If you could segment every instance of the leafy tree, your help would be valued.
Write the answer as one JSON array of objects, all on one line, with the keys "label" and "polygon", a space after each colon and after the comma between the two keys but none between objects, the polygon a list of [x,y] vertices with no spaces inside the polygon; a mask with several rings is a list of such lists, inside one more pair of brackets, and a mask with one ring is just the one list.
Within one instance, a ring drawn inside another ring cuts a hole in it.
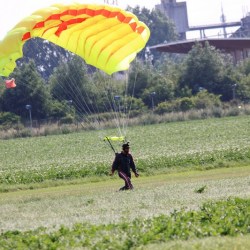
[{"label": "leafy tree", "polygon": [[66,115],[72,112],[71,111],[70,104],[65,101],[66,102],[60,102],[57,100],[53,99],[50,104],[50,111],[49,115],[52,119],[53,118],[57,119],[60,118],[68,116]]},{"label": "leafy tree", "polygon": [[50,96],[47,87],[45,83],[39,74],[36,70],[36,67],[34,61],[31,61],[26,64],[24,64],[19,68],[16,69],[12,76],[15,78],[17,87],[13,89],[5,89],[2,97],[3,101],[3,111],[7,112],[11,112],[16,114],[22,117],[27,117],[27,111],[24,107],[28,104],[32,106],[32,116],[38,119],[45,118],[49,111]]},{"label": "leafy tree", "polygon": [[250,74],[247,75],[242,77],[238,83],[238,85],[236,85],[236,98],[237,98],[245,102],[250,102]]},{"label": "leafy tree", "polygon": [[16,124],[20,121],[20,117],[10,112],[0,112],[0,127],[9,128],[11,125]]},{"label": "leafy tree", "polygon": [[143,93],[150,85],[152,77],[152,65],[142,63],[144,62],[140,60],[136,60],[138,61],[133,62],[131,68],[128,79],[128,91],[129,95],[133,96],[136,98],[141,98]]},{"label": "leafy tree", "polygon": [[129,75],[129,81],[128,86],[129,94],[137,98],[141,98],[145,104],[151,108],[153,100],[155,104],[156,104],[164,101],[174,99],[176,84],[175,75],[173,75],[171,80],[171,69],[167,70],[163,73],[161,69],[156,69],[152,64],[148,63],[143,63],[142,61],[138,61],[133,64],[132,69]]},{"label": "leafy tree", "polygon": [[171,100],[174,98],[174,86],[171,81],[171,80],[162,75],[156,73],[152,76],[150,83],[150,85],[144,91],[141,98],[148,107],[151,107],[153,101],[155,106],[156,104],[164,101]]},{"label": "leafy tree", "polygon": [[32,38],[25,43],[23,47],[23,57],[19,60],[18,61],[18,65],[22,65],[23,63],[27,63],[30,59],[34,60],[37,70],[46,81],[49,77],[50,77],[53,72],[54,69],[59,66],[60,63],[63,62],[70,61],[72,58],[72,53],[71,53],[59,46],[53,43],[43,39],[39,38]]},{"label": "leafy tree", "polygon": [[246,59],[240,63],[238,67],[239,71],[240,72],[245,75],[247,76],[250,75],[250,59]]},{"label": "leafy tree", "polygon": [[194,108],[199,109],[203,109],[215,107],[220,107],[221,105],[220,96],[212,94],[205,90],[203,91],[198,92],[196,96],[192,97],[194,104]]},{"label": "leafy tree", "polygon": [[217,50],[207,42],[204,47],[199,43],[195,44],[191,51],[188,54],[184,63],[183,72],[179,84],[179,92],[184,89],[191,89],[193,94],[197,93],[202,89],[204,89],[211,93],[213,93],[217,95],[221,95],[222,100],[226,101],[232,99],[232,87],[235,82],[233,76],[233,64],[228,56],[224,56],[221,52]]},{"label": "leafy tree", "polygon": [[243,61],[238,65],[235,76],[235,83],[237,83],[235,90],[236,94],[236,98],[238,98],[246,102],[249,102],[250,100],[250,59],[247,59]]},{"label": "leafy tree", "polygon": [[91,106],[89,102],[88,93],[89,79],[86,66],[83,60],[79,56],[74,56],[72,60],[68,62],[62,64],[56,69],[54,73],[51,77],[49,81],[51,88],[51,92],[53,99],[56,99],[60,101],[70,101],[78,113],[82,113],[90,106]]}]

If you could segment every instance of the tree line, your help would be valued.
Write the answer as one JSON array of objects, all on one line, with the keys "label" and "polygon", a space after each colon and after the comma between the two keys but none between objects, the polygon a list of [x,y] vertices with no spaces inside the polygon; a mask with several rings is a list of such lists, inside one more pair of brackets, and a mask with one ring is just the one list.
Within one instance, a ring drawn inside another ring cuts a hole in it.
[{"label": "tree line", "polygon": [[[204,47],[198,43],[194,45],[192,49],[187,55],[167,54],[151,51],[147,47],[137,55],[137,59],[132,63],[128,72],[120,72],[110,77],[90,66],[85,64],[83,60],[69,52],[65,51],[46,41],[35,39],[29,42],[24,48],[25,57],[18,61],[18,65],[11,77],[15,78],[17,86],[13,89],[6,89],[1,84],[0,91],[0,123],[16,116],[22,119],[27,119],[27,104],[31,105],[33,118],[38,119],[52,118],[59,119],[69,116],[75,117],[84,112],[90,114],[111,112],[116,101],[120,102],[118,107],[126,108],[124,99],[129,100],[130,108],[134,115],[153,109],[160,114],[180,110],[185,111],[189,109],[206,107],[206,105],[219,105],[230,102],[242,102],[246,103],[250,101],[250,60],[246,60],[236,65],[233,62],[232,58],[206,43]],[[163,42],[176,40],[177,36],[174,26],[169,19],[157,10],[151,10],[137,7],[129,9],[148,25],[152,34],[147,46],[158,44]]]}]

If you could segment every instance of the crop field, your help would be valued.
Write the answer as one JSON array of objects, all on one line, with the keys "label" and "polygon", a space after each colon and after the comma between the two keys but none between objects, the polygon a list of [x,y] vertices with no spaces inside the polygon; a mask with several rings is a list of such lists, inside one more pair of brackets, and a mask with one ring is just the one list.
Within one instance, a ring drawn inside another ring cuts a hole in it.
[{"label": "crop field", "polygon": [[[0,141],[0,231],[0,249],[203,249],[250,249],[250,116],[235,117],[170,123],[134,127],[130,127],[128,137],[131,141],[131,150],[140,173],[140,178],[131,177],[135,187],[134,191],[116,192],[124,182],[116,176],[110,178],[108,174],[114,155],[108,146],[100,139],[98,130],[53,136],[7,140]],[[106,135],[113,135],[114,131],[101,131]],[[121,145],[115,145],[119,151]]]},{"label": "crop field", "polygon": [[[140,172],[144,174],[163,173],[169,172],[174,168],[187,169],[194,166],[201,169],[212,168],[227,166],[234,162],[249,161],[250,155],[250,116],[237,117],[181,122],[144,126],[133,127],[129,129],[128,139],[131,140],[131,149]],[[110,148],[99,137],[101,132],[97,131],[89,131],[72,134],[32,138],[17,139],[4,141],[0,140],[0,188],[2,184],[20,184],[37,183],[52,180],[60,180],[77,179],[87,177],[91,177],[106,176],[112,163],[114,154]],[[116,135],[114,131],[110,130],[108,131],[101,131],[102,135]],[[121,145],[115,145],[118,151]]]}]

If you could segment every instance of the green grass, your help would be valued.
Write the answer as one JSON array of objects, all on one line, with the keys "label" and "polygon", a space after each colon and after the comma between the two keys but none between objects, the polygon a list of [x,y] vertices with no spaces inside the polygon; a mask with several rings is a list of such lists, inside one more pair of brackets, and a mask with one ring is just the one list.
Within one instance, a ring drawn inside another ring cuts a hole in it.
[{"label": "green grass", "polygon": [[194,239],[186,241],[182,240],[173,241],[165,243],[152,244],[138,248],[138,250],[156,250],[154,249],[161,250],[215,250],[249,250],[250,244],[250,234],[247,234],[249,235],[230,237],[231,236],[215,237],[211,237],[200,239]]},{"label": "green grass", "polygon": [[[237,164],[248,164],[250,160],[250,116],[240,116],[227,118],[192,121],[169,123],[145,126],[138,126],[130,128],[128,136],[131,140],[132,152],[140,172],[145,174],[162,173],[181,170],[182,171],[192,168],[205,169],[223,167],[228,167]],[[84,132],[64,135],[8,140],[0,140],[0,184],[5,185],[39,183],[48,181],[80,179],[88,177],[106,176],[113,160],[113,153],[110,149],[99,137],[100,133],[97,131]],[[109,130],[107,131],[101,131],[102,135],[113,135],[115,131]],[[1,190],[6,189],[6,186],[1,186]],[[118,150],[121,145],[116,145]]]},{"label": "green grass", "polygon": [[46,232],[46,229],[40,228],[34,231],[19,232],[19,231],[6,232],[0,235],[0,245],[5,249],[24,249],[28,247],[30,249],[74,249],[78,248],[91,249],[131,249],[144,246],[156,242],[166,242],[176,240],[187,240],[201,238],[227,236],[234,236],[245,235],[250,233],[249,225],[250,221],[250,199],[231,198],[223,201],[204,203],[200,208],[195,211],[185,211],[187,210],[174,211],[168,215],[162,215],[147,219],[137,218],[131,222],[124,221],[120,223],[112,224],[91,225],[87,223],[78,223],[70,228],[63,226],[52,232]]},{"label": "green grass", "polygon": [[[91,224],[118,223],[125,221],[129,222],[139,217],[144,219],[163,214],[169,214],[175,209],[180,209],[184,207],[190,209],[196,209],[204,202],[211,200],[215,200],[226,199],[230,197],[236,197],[246,198],[250,197],[250,166],[244,167],[226,168],[203,171],[194,171],[146,177],[133,178],[132,181],[135,187],[135,191],[121,193],[117,191],[124,182],[116,176],[105,181],[101,181],[96,183],[89,183],[69,185],[39,189],[18,191],[5,193],[0,193],[0,199],[1,229],[5,231],[8,230],[23,230],[34,229],[42,226],[52,229],[61,225],[71,226],[78,222],[86,222]],[[206,190],[202,193],[195,192],[196,189],[206,185]]]},{"label": "green grass", "polygon": [[[249,234],[250,209],[249,205],[250,191],[250,116],[171,123],[133,127],[128,131],[131,139],[132,151],[141,176],[132,180],[136,190],[125,192],[116,192],[124,182],[116,176],[112,177],[107,176],[114,156],[111,150],[98,138],[99,132],[93,131],[63,135],[0,141],[0,230],[0,249],[81,249],[85,247],[89,249],[231,249],[250,249]],[[102,134],[113,135],[111,130]],[[236,238],[238,244],[232,244]]]}]

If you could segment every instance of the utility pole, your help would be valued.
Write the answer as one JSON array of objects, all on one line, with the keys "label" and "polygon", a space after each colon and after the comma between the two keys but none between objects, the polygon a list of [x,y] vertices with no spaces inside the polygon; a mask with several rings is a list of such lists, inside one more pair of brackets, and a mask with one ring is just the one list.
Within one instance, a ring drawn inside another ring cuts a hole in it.
[{"label": "utility pole", "polygon": [[[224,14],[223,8],[221,5],[221,13],[222,11],[221,20],[222,24],[224,24],[225,26],[226,20],[226,16]],[[227,35],[226,28],[227,27],[223,26],[223,32],[224,38],[227,38]]]},{"label": "utility pole", "polygon": [[156,92],[151,92],[150,94],[152,105],[152,110],[153,112],[155,108],[154,101],[154,97],[156,94]]},{"label": "utility pole", "polygon": [[233,100],[235,100],[236,96],[235,91],[236,93],[235,89],[236,91],[237,84],[233,84],[232,87],[233,96]]},{"label": "utility pole", "polygon": [[32,113],[31,115],[32,106],[28,104],[24,107],[29,111],[30,125],[30,129],[32,129]]}]

